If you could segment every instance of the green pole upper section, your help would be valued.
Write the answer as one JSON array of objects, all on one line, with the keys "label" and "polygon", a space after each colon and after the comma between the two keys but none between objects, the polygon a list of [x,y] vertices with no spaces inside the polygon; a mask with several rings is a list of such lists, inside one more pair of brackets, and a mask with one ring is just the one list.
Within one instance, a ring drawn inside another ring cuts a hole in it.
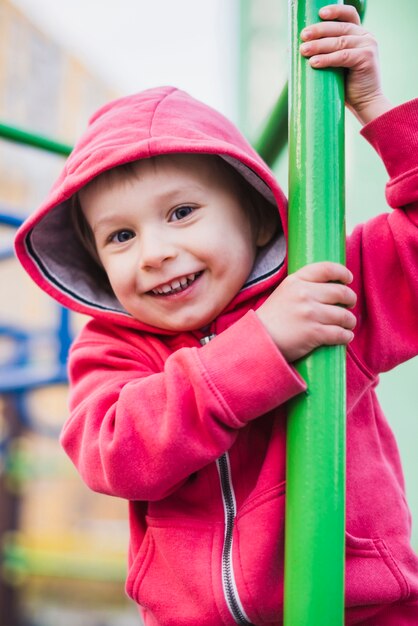
[{"label": "green pole upper section", "polygon": [[[345,348],[339,347],[320,347],[298,363],[297,369],[308,384],[308,393],[290,402],[288,421],[285,559],[285,626],[342,626],[344,622],[345,434]],[[294,272],[306,264],[326,260],[345,263],[344,192],[344,101],[343,76],[340,70],[314,70],[300,54],[300,32],[306,25],[319,21],[318,10],[329,3],[323,0],[290,0],[291,52],[289,118],[289,272]]]},{"label": "green pole upper section", "polygon": [[[273,109],[269,115],[258,138],[254,143],[254,147],[267,164],[272,167],[287,143],[288,139],[288,85],[285,84],[275,104]],[[244,12],[244,7],[247,7],[247,3],[242,3],[241,16],[241,38],[248,34],[248,8]],[[349,0],[344,3],[354,6],[357,10],[362,20],[364,16],[366,7],[366,0]],[[241,96],[240,101],[245,101],[246,97],[245,90],[242,85],[244,81],[242,77],[248,62],[241,61],[240,68],[240,90]],[[246,46],[241,41],[241,57],[244,57],[247,52]],[[243,35],[243,22],[247,26]],[[245,114],[241,112],[242,118]]]},{"label": "green pole upper section", "polygon": [[11,141],[27,145],[50,152],[65,156],[69,155],[72,150],[71,146],[50,139],[24,130],[8,125],[0,124],[0,136]]}]

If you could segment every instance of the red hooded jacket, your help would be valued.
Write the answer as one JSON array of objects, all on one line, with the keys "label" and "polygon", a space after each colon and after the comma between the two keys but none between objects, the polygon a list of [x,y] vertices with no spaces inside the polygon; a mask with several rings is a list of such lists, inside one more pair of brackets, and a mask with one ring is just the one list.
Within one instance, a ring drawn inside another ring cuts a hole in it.
[{"label": "red hooded jacket", "polygon": [[[16,239],[16,253],[29,274],[41,287],[62,304],[92,317],[73,345],[70,357],[71,414],[62,432],[62,444],[86,483],[94,490],[129,500],[131,530],[127,592],[140,606],[146,625],[205,626],[244,624],[278,626],[282,621],[286,401],[305,390],[306,384],[282,356],[254,312],[286,274],[286,200],[273,175],[234,126],[218,113],[175,88],[156,88],[110,103],[95,114],[45,203],[21,228]],[[387,187],[388,204],[396,209],[357,227],[347,241],[347,263],[355,278],[352,286],[357,294],[355,338],[347,350],[347,400],[346,624],[394,625],[418,624],[418,610],[401,619],[404,605],[418,601],[418,559],[410,545],[410,516],[405,499],[403,475],[395,440],[374,394],[379,374],[418,354],[418,99],[391,110],[365,127],[362,132],[384,160],[390,177]],[[262,251],[246,284],[206,332],[174,333],[145,325],[129,316],[115,299],[97,285],[91,271],[91,262],[76,236],[69,218],[69,198],[97,174],[119,164],[165,153],[216,153],[239,171],[268,201],[277,205],[284,233]],[[202,346],[203,334],[217,337]]]}]

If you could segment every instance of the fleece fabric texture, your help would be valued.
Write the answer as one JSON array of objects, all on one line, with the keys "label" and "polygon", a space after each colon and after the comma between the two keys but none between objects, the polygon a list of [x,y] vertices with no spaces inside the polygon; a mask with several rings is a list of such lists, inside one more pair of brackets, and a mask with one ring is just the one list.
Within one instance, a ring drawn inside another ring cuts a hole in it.
[{"label": "fleece fabric texture", "polygon": [[[225,535],[225,516],[217,460],[226,452],[236,507],[233,527],[232,562],[235,587],[245,617],[238,623],[271,626],[282,625],[284,512],[286,487],[285,466],[286,401],[306,390],[306,384],[278,350],[254,312],[286,274],[283,242],[261,256],[250,280],[206,331],[174,333],[143,325],[126,314],[111,297],[98,292],[84,253],[73,235],[68,217],[68,198],[100,172],[124,162],[170,152],[212,153],[223,157],[266,197],[276,203],[286,235],[286,201],[273,175],[235,128],[222,116],[175,88],[158,88],[110,103],[95,115],[44,205],[26,222],[17,235],[16,248],[19,259],[36,282],[62,304],[93,316],[74,343],[70,357],[71,415],[63,429],[61,442],[89,488],[129,500],[130,538],[127,592],[138,604],[145,623],[154,626],[231,626],[236,623],[225,597],[221,566]],[[395,440],[374,393],[379,374],[418,354],[418,103],[417,99],[396,108],[368,124],[361,132],[382,158],[388,170],[387,201],[394,210],[357,227],[347,241],[347,263],[353,274],[357,297],[355,338],[347,350],[347,472],[345,624],[371,626],[410,626],[418,624],[418,559],[410,544],[411,519],[405,497],[403,474]],[[213,332],[217,336],[203,347],[198,340]]]}]

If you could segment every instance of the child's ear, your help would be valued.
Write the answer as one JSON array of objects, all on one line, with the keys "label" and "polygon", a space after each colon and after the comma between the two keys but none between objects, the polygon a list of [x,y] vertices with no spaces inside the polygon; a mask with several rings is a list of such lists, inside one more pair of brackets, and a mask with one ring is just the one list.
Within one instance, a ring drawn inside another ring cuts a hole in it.
[{"label": "child's ear", "polygon": [[263,247],[271,241],[280,228],[280,220],[277,209],[265,201],[264,206],[260,207],[257,232],[256,243],[257,247]]},{"label": "child's ear", "polygon": [[274,230],[272,233],[272,229],[268,228],[267,227],[266,223],[263,219],[263,221],[259,226],[257,235],[256,242],[257,247],[262,247],[266,245],[271,239],[274,233]]}]

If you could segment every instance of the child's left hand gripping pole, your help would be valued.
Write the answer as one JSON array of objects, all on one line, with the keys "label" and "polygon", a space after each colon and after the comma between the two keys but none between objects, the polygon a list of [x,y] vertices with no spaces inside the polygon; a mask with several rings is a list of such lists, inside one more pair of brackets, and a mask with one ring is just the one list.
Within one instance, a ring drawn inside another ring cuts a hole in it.
[{"label": "child's left hand gripping pole", "polygon": [[[308,385],[308,393],[291,404],[288,418],[284,617],[285,626],[342,626],[344,622],[344,546],[345,510],[345,348],[341,346],[326,346],[316,350],[298,363],[298,369]],[[329,3],[320,0],[290,0],[291,56],[289,106],[289,273],[309,263],[327,260],[345,264],[344,169],[344,83],[342,70],[314,70],[300,54],[301,31],[308,25],[319,21],[318,10]]]}]

